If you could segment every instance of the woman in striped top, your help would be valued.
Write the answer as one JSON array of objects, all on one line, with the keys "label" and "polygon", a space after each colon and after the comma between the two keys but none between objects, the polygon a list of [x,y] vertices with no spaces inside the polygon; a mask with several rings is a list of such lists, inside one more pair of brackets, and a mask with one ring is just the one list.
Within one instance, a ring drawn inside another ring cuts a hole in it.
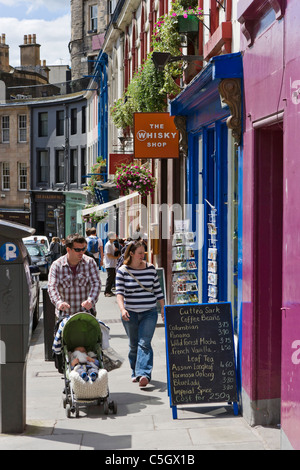
[{"label": "woman in striped top", "polygon": [[153,365],[153,353],[151,342],[154,334],[157,321],[157,301],[159,301],[161,308],[161,314],[163,319],[164,297],[159,282],[156,270],[154,266],[144,261],[145,253],[144,242],[138,241],[127,246],[124,257],[124,264],[118,269],[116,277],[116,291],[118,304],[121,311],[122,321],[129,340],[129,352],[128,356],[130,365],[132,372],[132,382],[138,382],[141,387],[145,386],[150,382]]}]

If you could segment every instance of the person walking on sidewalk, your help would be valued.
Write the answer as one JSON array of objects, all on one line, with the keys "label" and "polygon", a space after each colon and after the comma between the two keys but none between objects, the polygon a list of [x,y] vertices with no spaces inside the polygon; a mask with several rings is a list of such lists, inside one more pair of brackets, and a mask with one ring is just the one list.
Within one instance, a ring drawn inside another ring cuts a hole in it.
[{"label": "person walking on sidewalk", "polygon": [[97,238],[97,232],[95,227],[91,227],[93,228],[87,228],[86,231],[87,251],[89,251],[93,256],[94,257],[99,269],[100,269],[103,264],[103,244],[101,238]]},{"label": "person walking on sidewalk", "polygon": [[99,272],[95,260],[91,257],[86,256],[84,253],[87,247],[87,243],[84,237],[78,234],[68,235],[65,242],[67,254],[52,263],[49,274],[48,281],[48,291],[51,302],[55,305],[55,311],[58,322],[65,317],[84,310],[89,311],[95,315],[95,305],[98,299],[101,289],[101,282],[99,276]]},{"label": "person walking on sidewalk", "polygon": [[112,292],[112,288],[114,284],[116,274],[115,270],[118,259],[120,255],[118,255],[117,249],[114,244],[114,243],[117,238],[115,232],[108,232],[108,240],[106,244],[104,250],[104,266],[107,273],[107,277],[105,291],[104,293],[106,297],[110,297],[114,295]]},{"label": "person walking on sidewalk", "polygon": [[144,387],[150,382],[153,368],[153,351],[151,343],[154,334],[158,316],[157,309],[157,301],[159,301],[161,309],[161,313],[163,320],[164,297],[159,282],[155,267],[144,260],[145,254],[145,249],[142,240],[128,245],[124,257],[124,264],[118,270],[116,276],[116,287],[117,301],[121,312],[122,320],[125,330],[129,339],[129,352],[128,356],[131,369],[133,382],[139,382],[140,387]]}]

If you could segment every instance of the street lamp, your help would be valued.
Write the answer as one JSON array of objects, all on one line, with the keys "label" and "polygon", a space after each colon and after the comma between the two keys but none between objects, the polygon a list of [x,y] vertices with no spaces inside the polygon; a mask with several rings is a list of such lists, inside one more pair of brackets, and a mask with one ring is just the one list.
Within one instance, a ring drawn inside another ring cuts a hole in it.
[{"label": "street lamp", "polygon": [[169,63],[179,61],[185,61],[189,62],[197,60],[203,60],[203,56],[190,55],[172,56],[170,53],[166,52],[153,52],[152,55],[152,59],[154,63],[155,67],[158,71],[163,71],[165,66]]}]

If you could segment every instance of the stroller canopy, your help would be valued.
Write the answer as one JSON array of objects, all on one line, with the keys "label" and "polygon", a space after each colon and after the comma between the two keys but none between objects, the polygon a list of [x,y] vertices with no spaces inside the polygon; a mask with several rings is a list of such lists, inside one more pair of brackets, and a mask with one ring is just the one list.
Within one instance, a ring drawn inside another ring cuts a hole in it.
[{"label": "stroller canopy", "polygon": [[66,323],[63,329],[62,334],[62,342],[63,346],[66,346],[68,351],[73,351],[77,347],[81,346],[85,347],[86,351],[96,351],[98,345],[102,346],[101,345],[102,339],[102,335],[100,325],[97,319],[92,315],[88,313],[77,313],[72,316]]}]

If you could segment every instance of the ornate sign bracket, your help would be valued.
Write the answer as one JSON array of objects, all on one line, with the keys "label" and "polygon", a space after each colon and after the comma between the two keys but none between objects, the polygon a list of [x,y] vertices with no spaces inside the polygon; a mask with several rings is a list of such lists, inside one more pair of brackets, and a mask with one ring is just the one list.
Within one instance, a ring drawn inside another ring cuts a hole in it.
[{"label": "ornate sign bracket", "polygon": [[231,115],[227,120],[227,125],[229,129],[232,129],[232,133],[237,145],[240,145],[241,140],[242,128],[241,103],[242,98],[241,91],[241,80],[237,78],[230,79],[223,79],[220,83],[218,87],[222,102],[229,106],[230,111]]}]

